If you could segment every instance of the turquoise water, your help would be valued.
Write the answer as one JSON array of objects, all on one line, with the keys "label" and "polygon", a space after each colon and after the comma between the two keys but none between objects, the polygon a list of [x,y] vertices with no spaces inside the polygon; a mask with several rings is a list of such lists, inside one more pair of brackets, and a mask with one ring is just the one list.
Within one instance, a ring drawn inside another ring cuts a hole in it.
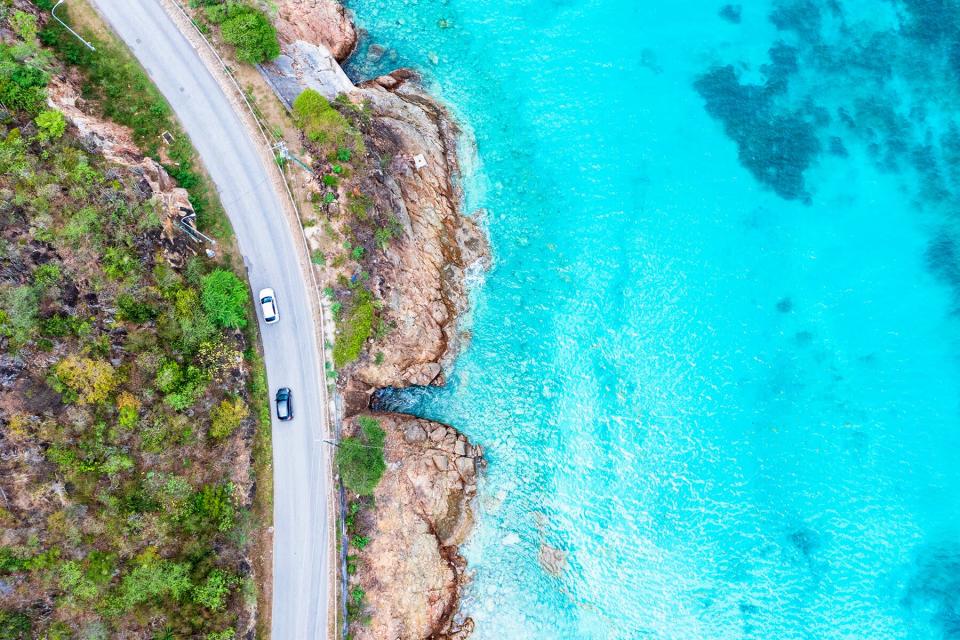
[{"label": "turquoise water", "polygon": [[[351,0],[358,22],[388,52],[378,60],[361,48],[348,71],[360,78],[403,64],[419,68],[428,84],[449,102],[477,142],[465,177],[469,209],[483,209],[495,253],[495,266],[474,289],[473,337],[445,389],[408,391],[392,401],[420,415],[450,421],[488,449],[477,531],[465,549],[474,577],[464,603],[481,640],[539,638],[960,639],[960,322],[960,5],[949,0],[753,2],[723,10],[722,2],[613,0]],[[543,544],[564,551],[567,563],[555,577],[537,559]]]}]

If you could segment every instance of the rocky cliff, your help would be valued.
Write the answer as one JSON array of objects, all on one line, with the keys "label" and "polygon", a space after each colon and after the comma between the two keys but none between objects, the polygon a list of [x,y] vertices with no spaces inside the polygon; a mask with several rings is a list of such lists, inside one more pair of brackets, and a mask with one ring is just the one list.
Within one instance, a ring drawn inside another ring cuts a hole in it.
[{"label": "rocky cliff", "polygon": [[159,205],[163,227],[160,243],[161,251],[171,266],[180,267],[188,256],[195,255],[202,250],[201,246],[176,229],[183,217],[194,212],[187,190],[179,187],[159,162],[143,154],[133,141],[133,132],[128,128],[90,114],[83,107],[83,99],[76,87],[81,85],[80,78],[54,77],[48,87],[48,104],[60,112],[77,129],[77,136],[87,151],[101,155],[110,161],[128,168],[141,178],[138,187],[144,198],[154,197]]},{"label": "rocky cliff", "polygon": [[394,213],[404,231],[396,241],[389,244],[376,263],[371,287],[384,304],[384,313],[393,328],[389,334],[369,347],[370,353],[383,353],[382,362],[360,361],[352,373],[352,381],[374,387],[444,384],[444,371],[461,347],[457,321],[468,307],[466,282],[468,271],[487,267],[487,240],[473,218],[462,215],[457,152],[458,129],[446,109],[421,88],[412,72],[401,70],[362,85],[352,96],[368,104],[372,122],[366,140],[381,158],[391,159],[383,171],[372,173],[361,185],[361,190],[373,196],[377,208]]},{"label": "rocky cliff", "polygon": [[[381,220],[394,220],[400,232],[388,243],[366,253],[367,287],[379,303],[378,316],[391,330],[367,343],[366,354],[343,372],[340,389],[346,417],[342,435],[352,435],[359,417],[373,415],[386,431],[385,454],[387,469],[374,495],[375,508],[363,511],[360,527],[371,542],[360,553],[350,585],[365,590],[369,624],[352,626],[354,639],[464,639],[474,627],[470,618],[455,622],[467,564],[457,550],[472,528],[471,502],[476,494],[476,476],[483,463],[482,451],[450,426],[399,414],[369,414],[370,395],[379,388],[441,384],[463,341],[457,320],[467,309],[467,274],[489,266],[486,237],[473,218],[463,214],[457,146],[460,132],[447,109],[422,88],[415,73],[402,69],[355,87],[348,85],[335,59],[355,47],[355,32],[342,26],[343,15],[334,0],[279,0],[278,8],[283,57],[261,70],[281,99],[289,105],[300,90],[310,87],[331,99],[343,93],[364,112],[363,142],[372,162],[340,187],[339,201],[349,201],[348,192],[370,198],[370,207]],[[301,19],[306,5],[312,7],[309,19]]]},{"label": "rocky cliff", "polygon": [[[369,625],[355,627],[353,638],[379,640],[430,638],[435,640],[465,638],[473,628],[472,620],[455,621],[460,587],[464,580],[465,560],[458,554],[458,547],[465,539],[473,523],[471,502],[476,494],[477,473],[483,464],[482,451],[451,427],[405,415],[379,413],[374,415],[386,432],[385,455],[387,468],[374,494],[375,509],[364,512],[362,525],[371,541],[359,554],[357,579],[372,607]],[[343,432],[350,434],[356,429],[356,419],[346,421]]]}]

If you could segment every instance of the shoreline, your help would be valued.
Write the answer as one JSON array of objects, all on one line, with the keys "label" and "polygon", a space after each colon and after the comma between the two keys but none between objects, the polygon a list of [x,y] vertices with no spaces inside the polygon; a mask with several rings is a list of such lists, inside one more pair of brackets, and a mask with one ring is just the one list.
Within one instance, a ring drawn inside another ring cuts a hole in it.
[{"label": "shoreline", "polygon": [[[304,6],[281,2],[275,22],[281,37],[281,57],[258,67],[261,77],[288,110],[302,90],[312,88],[332,102],[343,94],[362,107],[372,123],[362,131],[366,148],[380,158],[381,171],[344,182],[370,199],[375,211],[389,211],[404,234],[364,262],[369,271],[369,289],[394,328],[385,336],[373,336],[356,361],[338,371],[340,437],[348,435],[358,419],[370,418],[388,424],[387,470],[377,490],[376,509],[361,512],[375,555],[345,536],[341,558],[347,562],[343,596],[347,614],[346,624],[356,638],[406,637],[467,638],[474,622],[460,608],[467,566],[458,549],[472,530],[477,475],[484,466],[483,453],[452,426],[426,420],[414,415],[371,411],[371,398],[377,391],[417,385],[442,386],[468,335],[462,323],[470,309],[469,283],[490,268],[488,233],[466,212],[460,159],[466,151],[475,161],[476,151],[446,105],[425,91],[417,73],[405,68],[354,84],[339,65],[355,53],[359,38],[350,16],[323,0],[311,5],[320,15],[296,13]],[[351,625],[351,598],[359,591],[375,597],[368,625]],[[452,537],[437,534],[439,523],[452,516],[442,509],[424,510],[424,495],[437,504],[457,504],[458,535]],[[446,435],[426,449],[417,448],[418,439],[396,438],[412,430]],[[413,514],[428,530],[416,532],[397,513]],[[411,600],[409,593],[443,593],[429,602]],[[418,549],[420,556],[385,552],[384,548]],[[403,508],[384,514],[381,504],[401,504]],[[337,200],[349,202],[350,194],[341,184]],[[458,483],[444,478],[449,469],[458,469]],[[396,577],[397,573],[420,578],[416,585]],[[353,514],[355,500],[340,505]],[[354,38],[348,46],[334,38]]]}]

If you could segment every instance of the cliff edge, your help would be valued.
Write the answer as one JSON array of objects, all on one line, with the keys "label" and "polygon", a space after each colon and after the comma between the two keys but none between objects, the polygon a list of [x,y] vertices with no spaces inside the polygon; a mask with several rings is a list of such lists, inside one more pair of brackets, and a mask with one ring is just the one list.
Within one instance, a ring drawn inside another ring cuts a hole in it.
[{"label": "cliff edge", "polygon": [[410,70],[401,70],[362,85],[351,97],[359,98],[370,108],[371,124],[364,140],[380,157],[390,159],[384,170],[368,174],[359,187],[374,198],[374,206],[395,216],[404,231],[379,254],[373,266],[371,288],[384,305],[382,312],[392,327],[390,334],[373,342],[367,351],[383,354],[379,363],[361,359],[351,373],[351,381],[373,388],[444,384],[444,372],[459,350],[461,341],[457,326],[458,319],[468,308],[466,280],[469,269],[485,269],[489,261],[486,237],[473,218],[462,215],[457,140],[460,132],[447,110],[423,90]]},{"label": "cliff edge", "polygon": [[[335,293],[344,300],[356,299],[358,279],[376,302],[378,326],[355,361],[340,370],[339,386],[344,416],[343,437],[358,436],[362,420],[376,420],[383,429],[386,467],[372,498],[357,496],[349,510],[348,588],[353,607],[362,606],[364,622],[350,624],[351,636],[358,639],[463,639],[473,630],[473,621],[458,614],[460,592],[466,577],[466,562],[458,550],[472,528],[477,475],[484,465],[482,450],[450,426],[402,414],[370,412],[370,396],[379,388],[445,384],[445,373],[465,341],[457,321],[468,308],[467,275],[490,266],[487,238],[474,219],[463,214],[457,146],[460,131],[448,110],[423,89],[416,74],[404,68],[353,87],[337,63],[356,47],[357,34],[340,5],[332,0],[279,0],[277,7],[282,56],[260,70],[281,101],[290,106],[302,90],[312,88],[337,104],[341,112],[351,117],[362,138],[366,167],[333,185],[318,185],[317,202],[332,202],[314,207],[319,223],[339,225],[351,248],[363,247],[360,269],[339,275]],[[314,152],[313,166],[317,174],[332,175],[336,161]],[[371,221],[390,231],[389,243],[375,239]],[[307,231],[308,239],[320,236],[319,224]]]},{"label": "cliff edge", "polygon": [[[473,524],[472,501],[476,494],[477,475],[483,464],[482,450],[452,428],[441,424],[400,414],[372,413],[386,432],[384,451],[387,468],[374,493],[374,508],[362,512],[359,526],[371,542],[358,552],[356,581],[365,593],[371,612],[369,624],[355,626],[353,636],[356,640],[430,638],[436,640],[465,638],[473,628],[472,619],[456,620],[460,589],[465,579],[466,563],[457,548],[466,538]],[[344,434],[354,434],[358,417],[347,421],[344,426]]]}]

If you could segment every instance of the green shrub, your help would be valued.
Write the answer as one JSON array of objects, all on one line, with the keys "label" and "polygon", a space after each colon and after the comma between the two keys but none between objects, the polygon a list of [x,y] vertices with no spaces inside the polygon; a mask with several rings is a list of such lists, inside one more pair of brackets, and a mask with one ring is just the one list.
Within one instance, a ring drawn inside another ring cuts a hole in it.
[{"label": "green shrub", "polygon": [[180,366],[177,362],[168,360],[161,364],[157,371],[155,378],[155,385],[157,389],[164,393],[171,393],[181,384],[183,377],[183,373]]},{"label": "green shrub", "polygon": [[59,382],[75,394],[76,401],[82,404],[93,404],[105,401],[120,382],[119,376],[109,362],[71,355],[58,362],[54,369],[54,375]]},{"label": "green shrub", "polygon": [[59,139],[64,133],[66,129],[66,122],[63,115],[59,111],[53,110],[45,110],[36,115],[35,122],[38,128],[38,138],[41,140],[52,140]]},{"label": "green shrub", "polygon": [[24,571],[29,569],[29,558],[20,555],[16,553],[8,547],[0,547],[0,575],[2,575]]},{"label": "green shrub", "polygon": [[356,548],[361,551],[367,547],[370,541],[369,537],[360,535],[356,535],[351,540],[351,544]]},{"label": "green shrub", "polygon": [[20,346],[28,342],[38,330],[38,318],[39,301],[35,290],[28,286],[20,286],[15,288],[4,290],[0,296],[2,303],[2,310],[0,310],[0,333],[10,338],[14,347]]},{"label": "green shrub", "polygon": [[206,12],[208,19],[220,26],[221,35],[225,41],[235,47],[237,57],[240,61],[255,64],[271,60],[280,54],[280,48],[275,29],[267,16],[262,12],[253,7],[240,4],[231,3],[208,8]]},{"label": "green shrub", "polygon": [[94,241],[95,246],[101,236],[98,230],[102,222],[100,215],[97,210],[91,207],[84,207],[75,212],[69,219],[60,232],[61,237],[68,241],[75,246],[79,245],[82,242],[87,242]]},{"label": "green shrub", "polygon": [[220,569],[213,569],[202,584],[194,587],[191,597],[194,602],[212,611],[219,611],[224,608],[231,589],[235,586],[237,581],[235,577]]},{"label": "green shrub", "polygon": [[190,565],[160,558],[155,552],[147,551],[139,558],[136,567],[121,580],[117,604],[122,612],[128,611],[134,607],[152,600],[158,600],[169,597],[178,602],[189,592],[192,586],[189,576]]},{"label": "green shrub", "polygon": [[38,32],[38,23],[35,15],[18,10],[13,13],[9,20],[10,25],[19,38],[27,43],[31,43],[37,38]]},{"label": "green shrub", "polygon": [[126,294],[120,294],[116,301],[118,310],[117,319],[123,321],[128,321],[138,323],[144,323],[149,321],[156,317],[156,310],[149,305],[136,299],[132,295]]},{"label": "green shrub", "polygon": [[181,373],[178,383],[173,391],[168,394],[165,400],[168,406],[178,411],[185,410],[194,404],[205,391],[210,379],[209,375],[201,369],[193,365],[188,365]]},{"label": "green shrub", "polygon": [[14,62],[9,46],[0,44],[0,103],[4,104],[8,109],[25,112],[31,115],[38,114],[45,105],[48,76],[45,72],[38,68]]},{"label": "green shrub", "polygon": [[101,263],[105,274],[110,278],[116,280],[124,280],[134,275],[138,272],[139,262],[128,250],[118,247],[108,247],[103,255]]},{"label": "green shrub", "polygon": [[249,298],[247,286],[232,272],[218,268],[203,278],[202,283],[202,305],[208,316],[216,325],[226,328],[243,328],[247,325],[246,311]]},{"label": "green shrub", "polygon": [[9,611],[0,611],[0,639],[7,640],[27,640],[31,639],[32,622],[30,618],[26,613]]},{"label": "green shrub", "polygon": [[349,490],[359,495],[372,495],[386,467],[383,454],[385,433],[377,420],[362,415],[358,420],[361,432],[356,436],[347,437],[343,439],[336,453],[336,460],[344,486]]},{"label": "green shrub", "polygon": [[205,485],[191,496],[180,515],[180,521],[187,531],[193,533],[229,532],[236,525],[236,515],[232,495],[234,486],[230,483]]},{"label": "green shrub", "polygon": [[39,289],[44,290],[58,283],[61,278],[61,271],[58,265],[51,263],[47,263],[38,266],[33,272],[32,279],[34,286]]},{"label": "green shrub", "polygon": [[336,188],[339,184],[339,180],[335,175],[331,174],[326,174],[322,176],[322,183],[326,186],[333,188]]},{"label": "green shrub", "polygon": [[342,148],[351,136],[351,127],[348,121],[319,93],[312,89],[306,89],[294,100],[293,107],[294,118],[297,125],[310,140],[321,145],[325,148]]},{"label": "green shrub", "polygon": [[355,605],[359,606],[362,602],[365,595],[365,591],[361,587],[357,586],[352,589],[350,593],[351,599]]},{"label": "green shrub", "polygon": [[65,562],[60,566],[59,575],[59,583],[60,587],[68,595],[83,600],[89,600],[96,596],[98,592],[96,585],[87,577],[79,562],[71,560]]},{"label": "green shrub", "polygon": [[339,335],[334,345],[333,354],[335,367],[340,368],[353,361],[359,356],[365,343],[372,333],[375,311],[372,300],[365,300],[357,305],[341,324]]},{"label": "green shrub", "polygon": [[211,411],[211,418],[210,435],[214,438],[219,439],[223,439],[231,435],[249,415],[249,408],[242,398],[237,397],[231,400],[227,399],[223,400],[220,404]]}]

